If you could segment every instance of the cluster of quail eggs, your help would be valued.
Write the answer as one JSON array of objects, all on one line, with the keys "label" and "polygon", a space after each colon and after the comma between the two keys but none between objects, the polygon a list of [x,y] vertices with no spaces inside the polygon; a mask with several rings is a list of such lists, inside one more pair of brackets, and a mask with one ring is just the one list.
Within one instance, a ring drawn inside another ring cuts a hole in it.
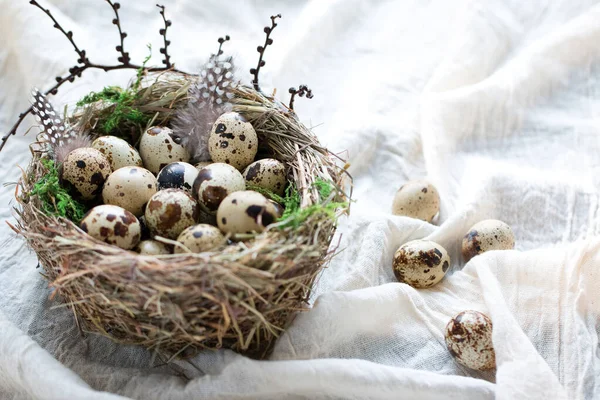
[{"label": "cluster of quail eggs", "polygon": [[[99,137],[88,147],[77,149],[68,154],[62,166],[62,180],[81,199],[95,206],[89,210],[80,223],[81,230],[97,239],[124,249],[133,250],[145,255],[215,251],[241,235],[261,232],[282,215],[282,206],[260,193],[246,189],[251,185],[283,196],[287,182],[286,166],[276,159],[266,158],[255,160],[258,152],[258,137],[252,125],[239,113],[229,112],[218,117],[209,134],[208,141],[211,160],[191,165],[189,152],[172,138],[172,129],[162,126],[150,127],[141,137],[138,150],[122,139],[112,136]],[[168,240],[154,240],[158,236]]]},{"label": "cluster of quail eggs", "polygon": [[[495,367],[495,355],[492,343],[492,322],[487,316],[477,311],[468,310],[458,314],[451,319],[446,328],[445,335],[446,344],[450,352],[460,364],[475,370],[487,370]],[[447,251],[443,246],[430,240],[421,239],[408,242],[399,247],[393,257],[393,272],[398,281],[419,289],[432,287],[443,279],[450,266],[451,261]],[[430,182],[423,180],[414,180],[406,183],[396,192],[392,204],[392,214],[418,219],[432,223],[439,213],[440,207],[440,197],[438,191]],[[488,219],[479,222],[471,227],[462,240],[462,255],[465,262],[482,253],[493,250],[509,250],[515,247],[515,238],[510,226],[500,220]]]}]

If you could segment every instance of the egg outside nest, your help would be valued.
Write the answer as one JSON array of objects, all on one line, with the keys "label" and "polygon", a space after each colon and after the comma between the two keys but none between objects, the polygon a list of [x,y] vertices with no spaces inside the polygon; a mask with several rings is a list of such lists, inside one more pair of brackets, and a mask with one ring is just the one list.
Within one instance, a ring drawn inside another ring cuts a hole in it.
[{"label": "egg outside nest", "polygon": [[445,248],[434,242],[427,240],[414,240],[403,245],[395,252],[393,263],[393,271],[398,281],[409,285],[416,288],[428,288],[433,286],[442,280],[446,273],[450,265],[450,258]]},{"label": "egg outside nest", "polygon": [[468,310],[459,313],[452,318],[446,326],[445,335],[445,339],[447,347],[452,356],[461,364],[471,369],[483,371],[491,369],[495,367],[496,363],[495,353],[492,340],[492,334],[493,326],[491,321],[487,316],[482,313],[477,311]]}]

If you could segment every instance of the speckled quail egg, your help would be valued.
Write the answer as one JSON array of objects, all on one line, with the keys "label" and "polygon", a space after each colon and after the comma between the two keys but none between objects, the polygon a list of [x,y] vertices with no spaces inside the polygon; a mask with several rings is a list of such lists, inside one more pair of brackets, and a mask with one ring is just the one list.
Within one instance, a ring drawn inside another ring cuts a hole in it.
[{"label": "speckled quail egg", "polygon": [[259,193],[252,191],[238,191],[227,196],[222,202],[217,211],[217,223],[219,228],[225,233],[237,234],[242,233],[261,232],[269,225],[275,221],[277,211],[272,203],[266,197]]},{"label": "speckled quail egg", "polygon": [[208,144],[209,151],[211,158],[214,162],[220,162],[229,164],[240,170],[252,163],[258,151],[258,137],[252,125],[241,115],[235,112],[229,112],[220,116],[214,124],[209,135]]},{"label": "speckled quail egg", "polygon": [[266,189],[280,196],[284,196],[286,185],[286,168],[283,163],[275,159],[269,158],[256,161],[249,165],[242,174],[246,180],[248,185],[254,185],[264,189]]},{"label": "speckled quail egg", "polygon": [[285,210],[283,206],[277,202],[271,199],[269,199],[269,202],[275,207],[276,213],[276,218],[280,218],[282,217]]},{"label": "speckled quail egg", "polygon": [[393,263],[393,270],[395,275],[399,282],[405,283],[416,288],[427,288],[433,286],[443,279],[450,265],[450,258],[446,250],[440,245],[434,242],[427,240],[415,240],[404,244],[395,252]]},{"label": "speckled quail egg", "polygon": [[503,222],[498,220],[491,219],[482,221],[474,225],[464,237],[462,243],[462,254],[465,261],[469,261],[473,257],[484,252],[492,250],[509,250],[514,248],[515,244],[515,238],[510,226]]},{"label": "speckled quail egg", "polygon": [[190,164],[185,162],[175,162],[163,167],[157,176],[159,190],[170,188],[181,189],[189,193],[192,193],[192,189],[199,172],[197,168]]},{"label": "speckled quail egg", "polygon": [[239,171],[230,165],[223,163],[213,163],[200,170],[194,183],[193,192],[204,210],[210,212],[215,212],[224,198],[231,193],[238,191],[245,190],[246,186],[245,180]]},{"label": "speckled quail egg", "polygon": [[446,327],[445,340],[449,351],[456,360],[461,364],[469,368],[481,371],[491,369],[495,367],[495,353],[492,341],[492,322],[487,316],[477,311],[468,310],[458,314],[450,320]]},{"label": "speckled quail egg", "polygon": [[102,193],[103,203],[116,205],[124,208],[132,213],[137,217],[143,214],[145,204],[157,191],[157,184],[156,179],[151,172],[141,167],[133,166],[127,166],[114,171],[106,180]]},{"label": "speckled quail egg", "polygon": [[[177,239],[177,241],[181,243],[193,253],[199,253],[212,250],[226,244],[226,239],[218,228],[207,224],[199,224],[187,228],[181,233]],[[185,253],[187,251],[181,247],[175,246],[175,253]]]},{"label": "speckled quail egg", "polygon": [[130,212],[121,207],[113,205],[101,205],[93,208],[85,215],[80,223],[80,228],[91,236],[97,239],[124,249],[131,249],[137,245],[141,237],[141,230],[139,222],[135,216]]},{"label": "speckled quail egg", "polygon": [[195,163],[195,167],[199,170],[213,163],[212,161],[204,161],[200,162],[199,161],[196,165]]},{"label": "speckled quail egg", "polygon": [[176,143],[171,136],[172,130],[169,128],[156,126],[150,128],[142,135],[139,147],[140,153],[144,166],[153,173],[157,174],[164,166],[177,161],[189,162],[190,158],[189,152],[182,146]]},{"label": "speckled quail egg", "polygon": [[66,157],[62,166],[62,179],[72,185],[84,200],[91,200],[97,197],[101,192],[105,181],[112,171],[109,163],[105,156],[96,149],[84,147],[73,150]]},{"label": "speckled quail egg", "polygon": [[129,143],[122,139],[114,136],[102,136],[94,140],[91,147],[96,149],[102,153],[106,157],[110,164],[113,171],[126,166],[134,166],[143,167],[142,160],[136,149],[132,147]]},{"label": "speckled quail egg", "polygon": [[135,251],[142,255],[158,255],[171,254],[171,250],[170,250],[169,246],[161,242],[154,240],[143,240],[135,247]]},{"label": "speckled quail egg", "polygon": [[156,235],[175,240],[184,229],[195,224],[198,218],[198,205],[195,199],[191,195],[184,191],[179,189],[166,189],[157,192],[150,198],[145,211],[145,217],[146,223],[152,235]]},{"label": "speckled quail egg", "polygon": [[440,208],[440,198],[437,189],[429,182],[422,180],[407,181],[395,194],[392,206],[392,214],[402,216],[406,216],[431,222],[438,213]]}]

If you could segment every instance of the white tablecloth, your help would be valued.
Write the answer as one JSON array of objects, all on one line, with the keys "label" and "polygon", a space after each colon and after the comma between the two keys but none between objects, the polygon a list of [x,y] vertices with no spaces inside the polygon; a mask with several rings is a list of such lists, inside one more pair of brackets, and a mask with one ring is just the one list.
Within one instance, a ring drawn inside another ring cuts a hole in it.
[{"label": "white tablecloth", "polygon": [[[315,91],[314,100],[298,99],[296,110],[331,149],[347,152],[355,179],[355,199],[351,217],[341,223],[343,251],[323,274],[313,297],[314,309],[299,316],[279,341],[270,361],[252,361],[228,351],[202,353],[191,361],[165,365],[141,348],[117,346],[97,335],[80,336],[70,311],[49,300],[50,290],[36,267],[36,258],[4,223],[0,229],[0,398],[5,399],[251,399],[558,399],[592,399],[600,397],[599,322],[600,232],[600,5],[587,0],[478,0],[467,1],[425,0],[384,1],[328,0],[271,2],[263,1],[173,0],[165,2],[172,25],[172,58],[180,68],[195,70],[216,47],[216,38],[228,33],[233,38],[225,47],[237,56],[241,76],[248,81],[269,15],[279,12],[284,16],[273,35],[275,44],[267,50],[263,81],[286,99],[288,87],[306,83]],[[45,87],[75,63],[76,55],[44,15],[25,1],[0,0],[0,125],[4,133],[27,103],[32,86]],[[482,310],[493,319],[498,370],[477,374],[458,365],[445,348],[443,330],[452,315],[466,309]],[[39,0],[50,7],[95,62],[115,61],[117,38],[110,7],[100,0]],[[430,290],[417,290],[395,281],[391,268],[392,253],[405,241],[427,237],[447,247],[453,262],[447,278]],[[441,192],[442,210],[437,225],[389,215],[393,192],[408,179],[428,177]],[[154,44],[153,64],[160,64],[160,20],[153,0],[122,1],[122,24],[129,35],[124,44],[134,60],[143,59],[148,41]],[[499,218],[511,225],[517,237],[516,251],[489,252],[464,265],[459,253],[461,238],[471,225],[486,218]],[[110,74],[90,70],[74,84],[63,88],[54,103],[72,102],[106,84],[126,84],[132,71]],[[29,159],[28,145],[34,136],[18,134],[0,154],[1,181],[14,182]],[[0,189],[0,217],[11,221],[13,186]]]}]

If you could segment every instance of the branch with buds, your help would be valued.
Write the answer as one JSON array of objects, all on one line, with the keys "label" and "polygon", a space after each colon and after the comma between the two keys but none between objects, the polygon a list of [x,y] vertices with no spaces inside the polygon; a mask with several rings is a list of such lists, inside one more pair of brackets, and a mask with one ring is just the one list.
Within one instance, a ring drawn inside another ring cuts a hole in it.
[{"label": "branch with buds", "polygon": [[266,64],[266,63],[263,59],[264,54],[267,46],[273,44],[273,39],[270,38],[270,35],[274,29],[277,25],[276,20],[277,18],[281,18],[281,14],[279,14],[270,17],[271,21],[271,27],[265,27],[264,31],[266,34],[265,42],[263,46],[258,46],[256,51],[260,54],[256,69],[251,67],[250,72],[254,77],[252,83],[255,90],[260,91],[258,76],[260,71],[260,68]]},{"label": "branch with buds", "polygon": [[309,86],[304,85],[300,85],[298,89],[297,89],[293,87],[289,88],[289,92],[291,95],[289,106],[289,110],[293,110],[293,106],[295,98],[296,95],[300,97],[302,97],[306,96],[306,98],[311,99],[314,97],[312,93],[312,90],[307,87]]}]

